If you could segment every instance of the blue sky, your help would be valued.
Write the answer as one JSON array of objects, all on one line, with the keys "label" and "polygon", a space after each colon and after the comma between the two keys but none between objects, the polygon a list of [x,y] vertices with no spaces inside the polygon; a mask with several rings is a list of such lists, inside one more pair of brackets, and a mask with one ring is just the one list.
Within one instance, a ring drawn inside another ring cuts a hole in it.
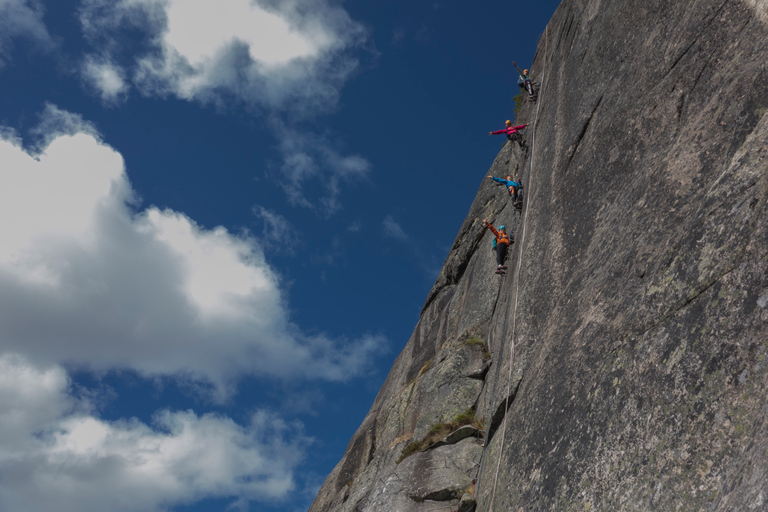
[{"label": "blue sky", "polygon": [[392,363],[410,335],[422,305],[481,180],[505,139],[486,135],[512,116],[516,77],[511,60],[527,68],[556,1],[467,4],[463,2],[341,2],[330,0],[0,0],[0,345],[0,509],[18,511],[131,511],[306,510],[369,408]]}]

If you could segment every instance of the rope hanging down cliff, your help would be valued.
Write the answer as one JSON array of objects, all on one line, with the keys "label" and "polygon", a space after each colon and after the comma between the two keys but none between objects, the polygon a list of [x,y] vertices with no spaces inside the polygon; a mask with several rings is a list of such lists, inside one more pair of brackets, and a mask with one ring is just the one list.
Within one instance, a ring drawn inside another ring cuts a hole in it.
[{"label": "rope hanging down cliff", "polygon": [[[485,433],[485,442],[481,458],[480,466],[477,478],[477,483],[479,484],[484,470],[485,454],[485,449],[489,441],[488,435],[492,424],[494,414],[493,407],[496,402],[496,397],[501,364],[497,364],[496,374],[494,378],[494,386],[490,403],[488,405],[487,418]],[[499,349],[497,361],[501,361],[505,349],[507,332],[511,301],[507,299],[507,304],[501,338],[502,342]],[[520,251],[515,250],[513,258],[512,269],[519,268],[517,264]],[[530,161],[526,172],[525,181],[529,182],[531,168]],[[490,340],[492,335],[492,325],[489,329],[488,339]],[[505,412],[508,406],[509,389],[505,405]],[[506,274],[502,274],[502,290],[503,288]],[[471,508],[468,512],[472,512],[475,508]],[[517,275],[516,271],[513,276]]]},{"label": "rope hanging down cliff", "polygon": [[[516,269],[514,275],[515,288],[514,292],[515,298],[514,303],[510,352],[510,358],[505,405],[505,412],[502,427],[501,425],[502,436],[499,447],[503,448],[506,430],[507,412],[509,405],[509,394],[511,389],[512,371],[514,367],[516,324],[516,316],[519,300],[519,289],[520,271],[527,226],[527,214],[532,198],[532,182],[531,177],[535,152],[535,137],[541,101],[538,101],[533,126],[528,174],[526,178],[529,188],[523,212],[523,226],[521,232],[519,250],[516,251]],[[489,512],[493,512],[493,503],[495,497],[501,460],[501,450],[498,459],[494,479],[494,483],[491,493],[489,508]],[[544,66],[541,76],[544,83],[548,53],[548,26],[544,34],[545,45]],[[502,355],[505,344],[510,302],[507,309],[502,339],[502,345],[498,354]],[[477,480],[478,489],[482,474],[485,458],[485,453],[489,440],[486,439]],[[491,406],[492,408],[495,401],[496,385],[498,381],[498,369]],[[498,362],[500,368],[501,356]],[[518,257],[517,252],[521,252]],[[489,427],[491,417],[489,417]]]},{"label": "rope hanging down cliff", "polygon": [[[488,404],[486,414],[487,419],[485,432],[486,444],[487,444],[491,425],[492,427],[494,413],[493,408],[496,401],[497,390],[501,365],[497,363],[496,368],[496,374],[493,381],[494,385],[490,401]],[[502,341],[498,354],[497,361],[501,360],[505,347],[511,301],[507,298],[501,339]],[[480,480],[484,467],[484,449],[481,461],[477,479]],[[516,268],[519,251],[515,250],[512,260],[512,268]],[[490,346],[493,332],[493,325],[490,325],[487,338]],[[525,171],[525,179],[527,183],[530,176],[530,164]],[[503,273],[501,283],[501,291],[504,291],[506,273]]]}]

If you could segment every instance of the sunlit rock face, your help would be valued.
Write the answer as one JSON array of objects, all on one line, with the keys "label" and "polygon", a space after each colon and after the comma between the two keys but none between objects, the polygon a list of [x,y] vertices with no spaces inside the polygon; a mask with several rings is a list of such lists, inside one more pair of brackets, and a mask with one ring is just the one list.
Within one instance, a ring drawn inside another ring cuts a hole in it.
[{"label": "sunlit rock face", "polygon": [[[309,511],[419,511],[468,508],[476,499],[478,510],[765,510],[768,504],[768,115],[768,3],[751,0],[704,0],[676,2],[657,0],[564,0],[543,33],[532,68],[532,77],[543,82],[538,103],[524,103],[516,121],[529,124],[527,152],[509,142],[495,158],[425,305],[420,320],[344,456],[324,484]],[[427,437],[433,425],[449,424],[469,408],[486,425],[488,440],[477,436],[422,447],[398,463],[404,448]],[[482,227],[481,218],[513,228],[515,235],[506,277],[496,276],[491,234]],[[526,186],[524,211],[515,212],[508,195],[487,176],[518,175]]]}]

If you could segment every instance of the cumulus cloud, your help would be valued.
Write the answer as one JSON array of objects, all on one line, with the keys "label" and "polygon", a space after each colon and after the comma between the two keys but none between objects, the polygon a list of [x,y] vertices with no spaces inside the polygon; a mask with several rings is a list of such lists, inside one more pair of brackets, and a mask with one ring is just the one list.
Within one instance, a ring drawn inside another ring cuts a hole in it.
[{"label": "cumulus cloud", "polygon": [[24,38],[34,41],[41,48],[46,50],[52,48],[54,44],[42,20],[44,11],[37,0],[0,0],[0,67],[7,63],[14,38]]},{"label": "cumulus cloud", "polygon": [[409,238],[402,228],[394,219],[390,214],[383,221],[383,227],[385,235],[400,241],[405,241]]},{"label": "cumulus cloud", "polygon": [[[82,70],[84,80],[97,90],[105,103],[116,103],[127,97],[129,84],[145,96],[172,97],[224,106],[243,104],[253,111],[267,114],[283,155],[280,180],[291,204],[312,208],[327,216],[338,210],[341,183],[368,174],[369,162],[358,155],[342,155],[326,137],[308,136],[304,127],[297,127],[296,123],[336,108],[341,89],[358,67],[359,53],[367,41],[366,30],[334,0],[83,0],[80,11],[81,27],[98,54],[86,57]],[[324,191],[320,197],[304,194],[304,188],[311,179],[313,190]]]},{"label": "cumulus cloud", "polygon": [[344,380],[360,373],[371,356],[385,343],[379,335],[343,342],[322,335],[306,336],[289,320],[279,278],[265,262],[262,249],[254,238],[229,233],[225,228],[204,229],[183,213],[151,207],[139,210],[120,154],[93,134],[92,127],[75,116],[49,106],[48,126],[59,126],[62,131],[46,136],[47,145],[32,156],[13,138],[0,140],[0,349],[0,353],[20,353],[36,364],[70,364],[99,372],[124,367],[146,376],[170,375],[210,382],[222,393],[242,375],[315,378]]},{"label": "cumulus cloud", "polygon": [[145,94],[161,96],[171,94],[184,99],[216,102],[236,98],[250,105],[278,109],[290,109],[296,112],[326,110],[336,105],[340,88],[357,66],[357,59],[351,52],[366,42],[365,28],[350,18],[346,11],[328,0],[84,0],[80,13],[83,30],[94,45],[118,54],[125,49],[120,35],[142,31],[147,51],[128,60],[110,63],[111,69],[121,66],[130,69],[133,83]]},{"label": "cumulus cloud", "polygon": [[207,497],[232,498],[245,509],[249,501],[268,501],[282,498],[295,487],[294,472],[310,440],[304,436],[300,424],[288,424],[263,410],[253,414],[247,425],[239,425],[229,418],[215,414],[197,415],[191,411],[160,411],[149,425],[134,419],[107,422],[96,415],[91,404],[72,396],[67,373],[58,365],[37,367],[19,356],[3,355],[0,359],[0,485],[0,508],[19,512],[53,510],[64,512],[166,510],[168,506],[194,502]]}]

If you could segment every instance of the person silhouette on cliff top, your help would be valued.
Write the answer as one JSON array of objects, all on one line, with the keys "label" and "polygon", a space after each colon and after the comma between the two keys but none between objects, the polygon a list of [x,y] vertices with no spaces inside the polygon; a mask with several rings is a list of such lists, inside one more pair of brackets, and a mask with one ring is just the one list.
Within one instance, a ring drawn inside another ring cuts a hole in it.
[{"label": "person silhouette on cliff top", "polygon": [[519,74],[518,85],[521,88],[525,89],[528,93],[530,100],[535,100],[535,94],[533,84],[531,80],[528,75],[529,70],[521,70],[513,60],[513,65]]},{"label": "person silhouette on cliff top", "polygon": [[483,223],[491,230],[495,237],[495,248],[497,252],[496,256],[497,260],[497,266],[496,273],[500,274],[504,274],[507,268],[504,264],[507,254],[507,250],[509,245],[514,242],[514,235],[507,235],[506,229],[504,225],[499,226],[498,231],[485,219],[483,219]]},{"label": "person silhouette on cliff top", "polygon": [[492,179],[497,182],[505,185],[509,193],[513,200],[513,206],[517,209],[521,209],[522,205],[522,199],[518,197],[518,190],[524,188],[521,182],[517,182],[512,179],[512,176],[508,175],[503,179],[494,177],[489,175],[487,177]]},{"label": "person silhouette on cliff top", "polygon": [[511,122],[512,121],[508,120],[504,123],[507,125],[505,129],[489,132],[489,135],[506,134],[509,140],[518,142],[521,149],[523,149],[525,145],[523,138],[519,131],[524,129],[529,125],[527,124],[521,125],[513,127]]}]

